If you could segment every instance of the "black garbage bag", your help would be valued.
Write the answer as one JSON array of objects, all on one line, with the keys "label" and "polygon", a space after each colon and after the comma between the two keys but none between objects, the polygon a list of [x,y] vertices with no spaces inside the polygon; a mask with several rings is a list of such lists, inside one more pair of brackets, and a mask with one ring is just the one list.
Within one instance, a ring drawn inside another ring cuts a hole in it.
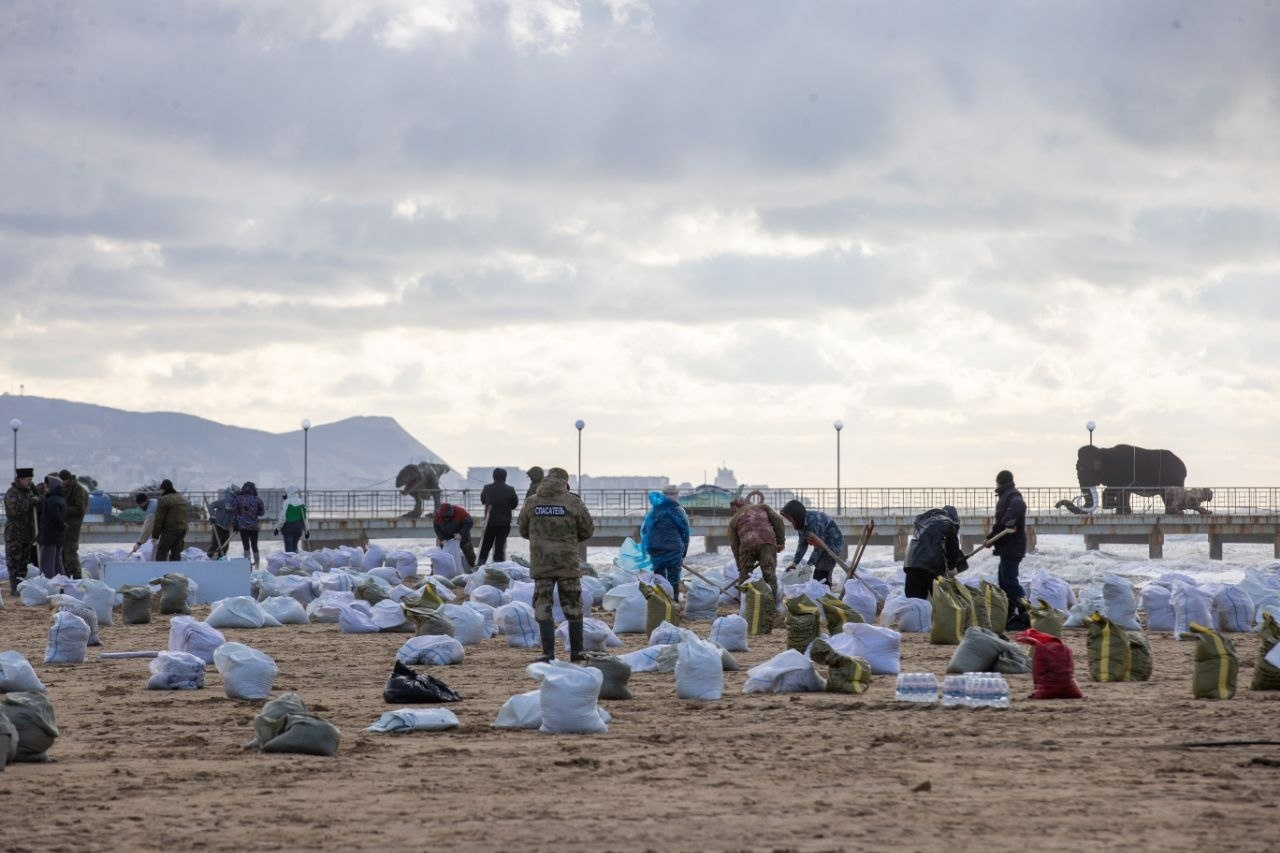
[{"label": "black garbage bag", "polygon": [[463,698],[442,681],[426,674],[420,674],[397,660],[392,674],[388,679],[384,688],[383,698],[388,703],[434,703],[459,701]]}]

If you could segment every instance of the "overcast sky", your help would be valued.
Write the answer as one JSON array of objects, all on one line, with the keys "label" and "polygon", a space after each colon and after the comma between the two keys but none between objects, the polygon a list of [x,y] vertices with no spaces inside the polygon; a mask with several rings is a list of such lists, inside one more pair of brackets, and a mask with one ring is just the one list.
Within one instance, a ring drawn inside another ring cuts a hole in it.
[{"label": "overcast sky", "polygon": [[575,418],[585,418],[583,470],[590,474],[655,474],[698,483],[723,460],[745,481],[798,486],[834,485],[835,419],[842,418],[844,485],[985,485],[1005,466],[1025,485],[1071,485],[1086,420],[1098,421],[1097,443],[1171,448],[1187,462],[1190,485],[1280,484],[1280,2],[698,2],[694,0],[166,0],[99,3],[9,0],[0,13],[0,388],[139,410],[175,410],[276,432],[361,414],[389,415],[454,465],[575,465]]}]

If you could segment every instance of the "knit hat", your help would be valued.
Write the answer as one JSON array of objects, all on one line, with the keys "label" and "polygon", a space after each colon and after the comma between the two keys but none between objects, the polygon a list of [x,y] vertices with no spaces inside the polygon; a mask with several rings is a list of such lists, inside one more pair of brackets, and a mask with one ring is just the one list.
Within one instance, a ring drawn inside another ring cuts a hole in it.
[{"label": "knit hat", "polygon": [[1001,486],[1011,484],[1015,481],[1013,475],[1009,470],[1001,470],[996,476],[996,485]]},{"label": "knit hat", "polygon": [[546,478],[558,478],[568,482],[569,478],[569,474],[565,469],[558,467],[552,467],[547,471]]},{"label": "knit hat", "polygon": [[135,504],[141,507],[145,507],[149,502],[148,496],[142,492],[138,492],[133,497]]},{"label": "knit hat", "polygon": [[542,480],[545,476],[544,471],[540,466],[534,466],[527,470],[528,477],[532,482],[536,483]]},{"label": "knit hat", "polygon": [[798,500],[793,499],[785,504],[780,513],[782,515],[792,522],[793,526],[798,529],[804,526],[806,515],[806,510],[803,504]]},{"label": "knit hat", "polygon": [[72,473],[65,468],[58,472],[58,476],[61,480],[66,481],[73,479]]},{"label": "knit hat", "polygon": [[679,487],[674,484],[669,484],[663,487],[662,492],[665,496],[676,497],[679,493]]}]

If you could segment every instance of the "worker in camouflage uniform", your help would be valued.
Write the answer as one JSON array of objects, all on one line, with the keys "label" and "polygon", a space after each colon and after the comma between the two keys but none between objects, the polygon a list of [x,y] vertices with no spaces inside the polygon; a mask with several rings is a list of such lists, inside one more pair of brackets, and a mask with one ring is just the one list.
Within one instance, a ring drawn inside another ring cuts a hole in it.
[{"label": "worker in camouflage uniform", "polygon": [[63,469],[57,474],[62,483],[67,506],[66,515],[66,530],[64,535],[62,551],[63,571],[69,577],[77,579],[81,578],[81,567],[78,549],[82,523],[88,507],[89,494],[87,490],[68,469]]},{"label": "worker in camouflage uniform", "polygon": [[33,485],[33,468],[20,468],[15,470],[15,478],[5,495],[5,522],[4,535],[7,567],[11,594],[17,595],[17,584],[26,577],[27,568],[32,562],[32,552],[36,541],[39,500]]},{"label": "worker in camouflage uniform", "polygon": [[736,498],[729,503],[733,513],[728,525],[730,546],[739,571],[736,586],[747,582],[754,568],[758,565],[763,579],[777,597],[777,554],[785,547],[786,529],[783,517],[765,503],[751,504],[740,498]]},{"label": "worker in camouflage uniform", "polygon": [[572,662],[583,660],[583,605],[580,580],[581,576],[579,545],[594,536],[594,521],[579,497],[569,492],[569,475],[564,469],[556,467],[547,472],[533,496],[526,501],[518,517],[518,526],[521,536],[530,542],[530,573],[535,584],[534,599],[535,617],[539,625],[543,653],[538,661],[549,662],[555,658],[555,625],[553,619],[554,594],[558,590],[560,603],[568,623],[569,643]]}]

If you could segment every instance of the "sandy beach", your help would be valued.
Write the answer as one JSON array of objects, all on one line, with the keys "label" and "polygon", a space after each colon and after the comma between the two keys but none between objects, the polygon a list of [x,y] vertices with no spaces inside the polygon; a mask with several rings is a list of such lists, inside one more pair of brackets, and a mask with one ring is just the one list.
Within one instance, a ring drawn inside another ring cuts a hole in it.
[{"label": "sandy beach", "polygon": [[[1266,850],[1275,844],[1274,793],[1280,778],[1280,746],[1186,748],[1185,743],[1276,739],[1280,695],[1247,691],[1258,648],[1257,635],[1232,635],[1241,658],[1240,691],[1230,702],[1191,698],[1192,643],[1152,634],[1155,671],[1149,683],[1089,683],[1083,630],[1067,631],[1085,701],[1030,701],[1031,676],[1010,676],[1014,702],[1008,710],[942,708],[894,702],[894,677],[877,675],[867,694],[742,695],[746,669],[784,649],[784,631],[751,639],[751,651],[737,655],[745,670],[726,673],[725,698],[708,704],[678,700],[672,674],[633,674],[633,700],[604,703],[614,718],[606,735],[569,736],[493,731],[489,725],[508,696],[535,687],[523,670],[535,653],[508,647],[501,636],[469,648],[463,665],[430,670],[465,697],[451,706],[462,726],[452,732],[395,736],[362,732],[387,709],[380,692],[403,634],[344,635],[332,624],[223,632],[270,654],[280,666],[277,692],[297,690],[313,710],[336,724],[344,734],[337,758],[258,754],[244,749],[259,704],[225,698],[220,675],[210,666],[201,692],[148,692],[146,660],[96,661],[98,651],[165,648],[169,619],[103,629],[104,649],[90,649],[90,663],[73,666],[42,665],[49,612],[8,602],[0,617],[0,645],[26,654],[49,689],[61,732],[49,764],[12,764],[0,777],[6,803],[2,847],[8,851],[183,848],[207,850],[275,849],[678,850],[1068,850],[1128,847],[1165,850]],[[924,635],[903,635],[903,669],[942,672],[953,647],[931,646]],[[627,652],[645,645],[641,635],[623,635]],[[686,623],[704,637],[710,623]]]}]

